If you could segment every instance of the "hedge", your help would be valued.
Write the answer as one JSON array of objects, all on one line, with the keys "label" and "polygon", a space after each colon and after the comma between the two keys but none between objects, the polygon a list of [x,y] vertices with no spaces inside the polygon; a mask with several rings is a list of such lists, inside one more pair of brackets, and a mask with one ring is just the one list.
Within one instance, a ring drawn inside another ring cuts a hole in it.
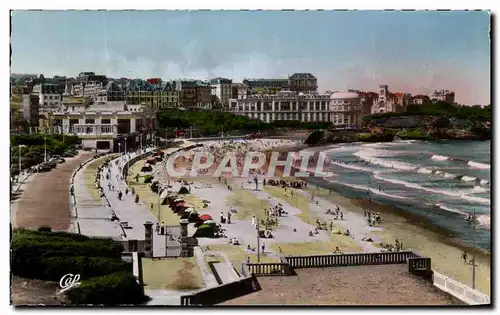
[{"label": "hedge", "polygon": [[124,261],[120,258],[98,257],[72,256],[58,257],[43,257],[35,259],[30,259],[22,261],[12,265],[12,270],[13,274],[23,277],[40,279],[45,280],[58,281],[66,274],[79,274],[82,279],[86,279],[119,271],[132,271],[132,263]]},{"label": "hedge", "polygon": [[123,251],[123,245],[117,242],[113,243],[108,243],[97,240],[90,240],[83,242],[56,239],[50,240],[41,238],[39,239],[17,239],[15,237],[11,243],[12,257],[13,261],[19,261],[25,259],[40,257],[67,256],[79,256],[120,258]]},{"label": "hedge", "polygon": [[97,305],[105,305],[140,304],[146,301],[142,287],[136,280],[131,272],[120,272],[81,281],[81,285],[68,291],[66,295],[68,299],[72,304],[81,305],[86,305],[90,304]]}]

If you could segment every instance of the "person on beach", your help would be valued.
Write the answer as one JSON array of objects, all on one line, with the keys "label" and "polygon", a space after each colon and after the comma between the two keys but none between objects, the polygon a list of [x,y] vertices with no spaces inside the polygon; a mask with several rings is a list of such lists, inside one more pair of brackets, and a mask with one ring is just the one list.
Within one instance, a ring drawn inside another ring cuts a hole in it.
[{"label": "person on beach", "polygon": [[467,262],[468,256],[467,252],[464,251],[462,255],[463,256],[461,256],[464,261],[464,265],[465,264],[469,263]]},{"label": "person on beach", "polygon": [[260,252],[264,253],[265,251],[265,243],[263,242],[261,246],[262,251]]},{"label": "person on beach", "polygon": [[159,235],[160,229],[160,225],[158,221],[155,226],[155,230],[157,235]]},{"label": "person on beach", "polygon": [[252,225],[255,229],[256,227],[256,217],[254,216],[252,216]]}]

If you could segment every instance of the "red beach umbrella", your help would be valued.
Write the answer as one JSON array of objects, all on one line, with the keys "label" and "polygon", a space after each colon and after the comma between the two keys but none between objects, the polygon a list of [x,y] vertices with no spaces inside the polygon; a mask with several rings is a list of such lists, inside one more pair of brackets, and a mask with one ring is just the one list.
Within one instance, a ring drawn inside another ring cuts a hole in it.
[{"label": "red beach umbrella", "polygon": [[199,217],[201,221],[202,220],[203,221],[212,220],[212,217],[211,216],[207,214],[204,214]]}]

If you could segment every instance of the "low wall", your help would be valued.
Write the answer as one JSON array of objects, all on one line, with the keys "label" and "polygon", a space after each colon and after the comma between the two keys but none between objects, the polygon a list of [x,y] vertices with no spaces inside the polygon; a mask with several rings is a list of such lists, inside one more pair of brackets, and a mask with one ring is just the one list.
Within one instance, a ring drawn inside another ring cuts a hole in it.
[{"label": "low wall", "polygon": [[454,280],[443,275],[437,272],[433,272],[433,285],[466,303],[470,305],[488,305],[492,303],[489,296],[477,290],[471,288]]},{"label": "low wall", "polygon": [[252,275],[238,280],[220,285],[215,287],[200,291],[191,295],[181,296],[181,305],[185,306],[190,305],[197,305],[201,306],[218,304],[235,298],[255,292],[261,290],[260,286],[254,274]]},{"label": "low wall", "polygon": [[242,265],[242,269],[245,269],[245,271],[241,271],[245,274],[252,274],[256,276],[288,276],[293,274],[292,269],[289,264],[285,263],[262,263],[260,264],[246,263]]},{"label": "low wall", "polygon": [[300,256],[290,256],[282,258],[282,262],[288,263],[293,268],[305,268],[324,267],[347,266],[370,265],[399,264],[407,263],[407,258],[416,257],[419,255],[409,251],[403,251],[401,252],[367,253],[356,253],[350,254],[328,255]]}]

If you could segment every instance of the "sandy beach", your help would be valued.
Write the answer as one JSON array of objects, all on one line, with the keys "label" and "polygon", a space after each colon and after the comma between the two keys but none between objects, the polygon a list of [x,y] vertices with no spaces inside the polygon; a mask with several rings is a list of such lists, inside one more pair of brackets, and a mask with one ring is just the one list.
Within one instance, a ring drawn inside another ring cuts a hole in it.
[{"label": "sandy beach", "polygon": [[[392,244],[397,240],[403,244],[403,249],[413,250],[431,258],[434,270],[467,285],[472,286],[472,266],[464,263],[460,258],[463,250],[470,250],[465,246],[458,244],[444,230],[438,230],[420,218],[403,212],[396,208],[362,199],[347,198],[325,186],[318,186],[309,184],[307,188],[300,189],[271,186],[263,187],[264,174],[267,170],[267,163],[260,171],[245,178],[235,178],[225,173],[219,178],[211,176],[217,167],[216,163],[204,174],[188,180],[194,182],[191,186],[190,203],[196,203],[201,200],[210,200],[209,206],[199,210],[199,213],[210,214],[218,223],[221,211],[225,216],[231,207],[237,210],[229,224],[223,224],[227,238],[235,237],[240,239],[241,245],[236,247],[227,244],[228,238],[199,239],[200,246],[212,246],[226,253],[233,264],[239,264],[243,258],[248,257],[255,261],[255,252],[245,251],[248,246],[255,248],[257,245],[255,232],[250,220],[253,214],[260,220],[265,218],[265,208],[273,207],[279,203],[288,214],[278,218],[279,224],[271,229],[275,238],[265,240],[266,252],[262,257],[265,261],[278,261],[280,254],[331,254],[337,246],[341,252],[381,251],[379,243]],[[216,158],[231,150],[237,155],[239,163],[246,152],[277,150],[288,151],[303,147],[295,141],[258,139],[246,141],[219,141],[204,143],[205,147],[193,150],[209,150]],[[476,258],[476,288],[486,294],[490,294],[490,257],[488,253],[478,251]],[[332,234],[329,228],[310,237],[309,233],[314,231],[318,220],[328,226],[332,225],[334,231],[344,232],[349,229],[350,236]],[[373,213],[380,213],[382,222],[372,227],[367,224],[364,210],[369,210]],[[162,171],[161,182],[170,181],[173,191],[178,190],[182,184]],[[344,220],[334,220],[331,215],[324,213],[328,209],[334,209],[338,206],[344,216]],[[176,167],[189,168],[193,158],[176,161]],[[139,161],[132,168],[131,177],[138,173],[145,161]],[[141,194],[148,194],[147,201],[157,199],[156,195],[145,189]],[[256,174],[259,180],[259,190],[255,190],[253,179]],[[166,218],[170,210],[162,207],[162,217]],[[374,242],[363,241],[370,237]],[[241,164],[237,168],[241,173]],[[171,220],[178,220],[174,215]]]}]

